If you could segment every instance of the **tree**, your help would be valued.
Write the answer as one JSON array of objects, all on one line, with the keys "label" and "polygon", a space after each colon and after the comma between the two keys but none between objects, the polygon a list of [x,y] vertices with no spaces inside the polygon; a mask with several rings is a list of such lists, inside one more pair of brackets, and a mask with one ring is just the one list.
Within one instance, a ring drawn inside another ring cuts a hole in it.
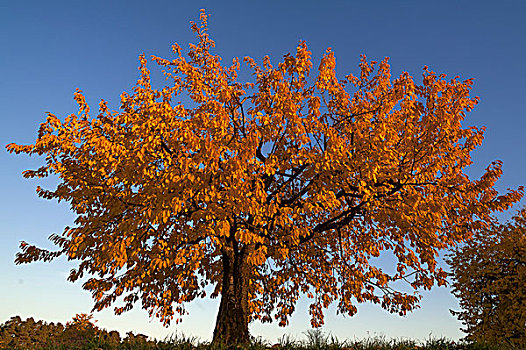
[{"label": "tree", "polygon": [[93,316],[85,314],[77,314],[72,321],[67,322],[65,326],[60,323],[48,323],[41,321],[36,322],[33,318],[29,318],[23,321],[19,316],[11,317],[11,319],[0,325],[0,348],[16,350],[69,349],[119,349],[123,348],[134,349],[151,349],[158,348],[153,341],[148,341],[146,336],[142,334],[135,334],[128,332],[125,338],[122,339],[117,331],[108,331],[95,326],[96,320],[92,320]]},{"label": "tree", "polygon": [[[73,282],[87,274],[91,276],[82,286],[93,293],[95,311],[117,303],[116,314],[130,310],[136,302],[166,324],[185,313],[185,303],[206,295],[205,286],[214,286],[212,297],[222,295],[214,333],[214,342],[245,343],[249,340],[248,324],[252,319],[286,325],[301,293],[312,300],[309,311],[314,328],[323,324],[323,308],[336,301],[339,312],[354,316],[357,303],[374,302],[392,312],[404,314],[418,305],[418,289],[446,283],[446,273],[436,265],[438,251],[466,240],[466,228],[478,228],[495,211],[504,210],[523,196],[522,187],[500,196],[493,186],[501,174],[501,162],[493,162],[479,180],[470,180],[462,170],[471,164],[470,152],[482,143],[484,128],[462,127],[462,120],[479,100],[468,95],[473,81],[449,80],[424,67],[423,85],[417,85],[407,72],[392,80],[387,58],[379,63],[361,58],[359,77],[351,74],[338,80],[334,54],[329,48],[320,63],[317,76],[311,79],[311,54],[303,41],[275,67],[266,56],[261,67],[251,58],[244,58],[256,81],[238,83],[239,59],[224,67],[219,56],[210,53],[216,44],[208,36],[206,14],[202,12],[200,25],[191,23],[199,40],[185,57],[176,43],[173,48],[176,59],[151,58],[163,68],[170,85],[158,90],[152,86],[145,56],[140,56],[140,78],[132,93],[122,93],[120,111],[110,111],[102,100],[98,115],[92,118],[81,90],[74,94],[80,110],[62,120],[49,113],[34,145],[7,145],[9,152],[46,155],[43,167],[23,172],[28,179],[56,174],[61,181],[53,191],[36,187],[40,197],[68,201],[77,216],[74,227],[66,227],[63,234],[49,237],[60,249],[50,252],[22,242],[16,262],[48,261],[62,255],[80,262],[68,278]],[[384,271],[376,259],[385,250],[397,258],[396,272]],[[394,289],[392,282],[406,280],[415,291],[408,293]]]},{"label": "tree", "polygon": [[465,245],[456,249],[449,257],[449,263],[452,269],[453,285],[453,293],[459,300],[462,311],[451,311],[466,327],[463,331],[467,333],[467,339],[477,341],[517,347],[526,344],[526,208],[520,211],[511,221],[504,224],[496,222],[478,231],[474,238]]}]

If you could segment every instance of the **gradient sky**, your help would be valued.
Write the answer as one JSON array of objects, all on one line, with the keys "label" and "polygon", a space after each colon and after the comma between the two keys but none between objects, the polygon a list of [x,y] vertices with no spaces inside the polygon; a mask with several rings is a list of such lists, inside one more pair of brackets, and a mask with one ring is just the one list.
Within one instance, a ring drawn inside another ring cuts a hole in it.
[{"label": "gradient sky", "polygon": [[[57,180],[36,181],[22,179],[21,171],[39,166],[41,159],[7,154],[4,147],[9,142],[34,143],[39,124],[45,120],[45,112],[49,111],[61,117],[77,111],[73,96],[76,87],[83,90],[94,110],[102,97],[115,107],[122,91],[130,91],[138,77],[138,54],[170,57],[170,45],[176,41],[185,49],[188,43],[197,41],[189,29],[189,20],[198,21],[200,7],[210,13],[209,30],[216,43],[216,51],[228,64],[233,57],[250,56],[257,60],[268,54],[275,63],[286,53],[294,52],[299,40],[305,40],[313,55],[315,67],[327,47],[333,47],[337,60],[337,69],[340,74],[357,73],[360,53],[378,61],[389,55],[394,77],[405,70],[419,80],[424,65],[451,77],[476,78],[473,93],[481,98],[481,102],[468,116],[464,125],[487,126],[484,144],[473,153],[475,162],[468,170],[469,176],[478,177],[492,160],[502,159],[504,174],[496,187],[501,191],[525,184],[526,165],[525,108],[526,2],[521,1],[236,1],[20,1],[1,1],[0,8],[0,145],[0,190],[3,196],[0,202],[0,324],[15,315],[64,323],[77,313],[90,311],[92,303],[90,294],[81,289],[81,283],[71,284],[65,279],[74,264],[59,259],[50,264],[38,263],[16,267],[13,262],[20,241],[24,240],[45,248],[54,248],[47,238],[51,233],[60,233],[74,218],[67,205],[43,200],[35,195],[37,184],[53,186]],[[430,336],[457,339],[462,336],[459,322],[449,314],[449,309],[458,309],[458,302],[443,286],[424,293],[420,309],[405,317],[389,314],[378,306],[363,304],[354,318],[336,316],[333,307],[327,311],[324,330],[342,338],[357,339],[377,335],[398,338],[425,339]],[[143,310],[136,309],[122,316],[114,316],[111,309],[95,314],[99,326],[111,330],[139,332],[159,338],[178,331],[206,340],[211,337],[219,301],[206,299],[193,302],[182,324],[163,328],[157,320],[151,320]],[[282,333],[300,337],[310,327],[306,301],[301,300],[288,328],[256,323],[251,325],[251,334],[275,341]],[[512,212],[500,216],[509,217]]]}]

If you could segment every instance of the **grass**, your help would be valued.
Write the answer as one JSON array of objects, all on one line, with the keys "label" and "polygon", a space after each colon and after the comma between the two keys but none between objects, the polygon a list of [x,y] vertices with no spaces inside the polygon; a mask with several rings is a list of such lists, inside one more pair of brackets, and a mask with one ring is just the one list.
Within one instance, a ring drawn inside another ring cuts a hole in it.
[{"label": "grass", "polygon": [[[149,339],[144,335],[129,333],[123,339],[116,331],[110,332],[98,328],[89,322],[89,318],[80,318],[78,322],[69,323],[64,326],[60,324],[48,323],[41,321],[36,322],[31,318],[23,321],[18,317],[14,317],[0,326],[0,349],[25,350],[35,349],[44,350],[235,350],[236,347],[219,347],[202,341],[196,337],[190,337],[177,333],[162,340]],[[462,342],[455,342],[445,338],[430,338],[422,342],[406,339],[389,339],[380,335],[362,340],[341,340],[334,336],[318,330],[310,330],[305,333],[305,340],[297,340],[289,335],[281,336],[276,344],[272,344],[261,338],[253,337],[251,343],[242,349],[247,350],[410,350],[503,350],[502,346],[494,346],[486,344]],[[526,350],[526,348],[514,348],[518,350]]]}]

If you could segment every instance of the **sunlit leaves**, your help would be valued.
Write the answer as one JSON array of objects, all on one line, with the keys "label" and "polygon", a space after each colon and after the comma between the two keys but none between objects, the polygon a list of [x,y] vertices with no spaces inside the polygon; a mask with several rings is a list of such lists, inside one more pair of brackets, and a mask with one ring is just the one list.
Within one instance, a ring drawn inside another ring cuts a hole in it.
[{"label": "sunlit leaves", "polygon": [[522,209],[510,222],[503,224],[494,223],[489,227],[479,230],[471,241],[451,254],[449,261],[452,269],[453,285],[453,292],[459,300],[462,311],[452,311],[466,327],[465,331],[469,339],[478,341],[511,346],[520,346],[526,344],[526,209]]},{"label": "sunlit leaves", "polygon": [[[120,111],[109,111],[104,100],[93,117],[80,90],[74,95],[80,110],[62,120],[51,114],[41,126],[34,146],[7,145],[9,152],[45,155],[45,165],[37,170],[24,172],[24,177],[35,178],[58,175],[60,182],[55,190],[37,189],[40,197],[67,201],[77,216],[74,227],[66,228],[61,236],[51,237],[60,249],[52,253],[24,244],[17,263],[47,260],[62,254],[81,263],[70,275],[72,282],[90,274],[83,287],[92,292],[97,310],[117,304],[116,313],[127,311],[138,301],[152,314],[166,323],[186,312],[183,304],[204,295],[206,285],[214,286],[213,297],[222,292],[224,258],[237,258],[248,272],[240,285],[247,285],[249,318],[286,324],[301,293],[311,298],[310,311],[314,327],[323,324],[323,310],[335,301],[341,314],[355,315],[358,303],[370,301],[402,315],[416,307],[419,295],[395,290],[392,282],[405,281],[415,290],[445,283],[446,274],[436,265],[438,251],[466,240],[470,230],[482,227],[494,211],[503,211],[522,197],[522,187],[499,196],[493,186],[501,174],[501,162],[491,164],[480,180],[470,180],[463,170],[472,163],[470,152],[482,142],[484,129],[463,126],[465,116],[479,100],[469,96],[472,80],[447,79],[425,68],[420,86],[407,72],[392,80],[388,60],[377,63],[362,57],[359,74],[337,78],[335,53],[328,49],[313,77],[311,54],[304,42],[300,42],[294,55],[288,54],[275,66],[267,56],[260,65],[251,58],[243,59],[255,80],[244,83],[238,82],[239,58],[226,67],[212,51],[215,45],[207,33],[206,15],[202,12],[200,25],[191,25],[199,40],[185,57],[177,44],[173,46],[174,59],[151,58],[163,68],[169,85],[158,89],[152,86],[146,57],[140,56],[139,79],[132,93],[122,93]],[[388,251],[397,261],[392,270],[377,267],[378,258]]]}]

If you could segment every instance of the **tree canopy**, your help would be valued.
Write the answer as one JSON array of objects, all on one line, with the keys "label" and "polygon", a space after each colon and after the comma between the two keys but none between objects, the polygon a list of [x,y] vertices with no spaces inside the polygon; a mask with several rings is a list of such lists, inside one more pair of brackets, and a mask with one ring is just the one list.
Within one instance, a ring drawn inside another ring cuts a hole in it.
[{"label": "tree canopy", "polygon": [[510,346],[523,346],[526,342],[526,207],[504,225],[496,222],[478,231],[474,238],[465,245],[456,249],[448,258],[452,269],[453,285],[453,293],[459,300],[462,311],[450,311],[464,324],[468,339],[477,341]]},{"label": "tree canopy", "polygon": [[[304,293],[311,301],[309,312],[314,328],[323,324],[323,309],[336,302],[339,313],[355,315],[358,303],[373,302],[392,312],[404,314],[418,305],[418,289],[445,284],[447,274],[437,264],[438,252],[463,241],[495,212],[504,210],[523,196],[522,188],[500,195],[493,186],[502,173],[500,161],[490,164],[480,179],[472,180],[463,172],[472,162],[470,154],[483,140],[484,128],[462,126],[463,119],[479,100],[469,95],[473,80],[447,79],[425,67],[420,85],[406,72],[392,80],[388,58],[378,63],[362,57],[359,74],[337,78],[335,53],[329,48],[323,56],[316,75],[312,71],[311,53],[304,42],[298,44],[295,55],[288,54],[275,66],[267,56],[260,65],[247,56],[244,60],[255,78],[250,82],[239,82],[240,59],[224,67],[207,32],[207,16],[203,11],[200,24],[191,23],[199,41],[184,55],[179,45],[173,45],[174,59],[151,58],[163,68],[169,85],[158,89],[152,86],[145,56],[140,56],[140,77],[132,93],[122,93],[120,110],[112,112],[102,100],[94,117],[80,89],[74,94],[80,110],[62,120],[49,113],[33,145],[7,145],[9,152],[43,155],[46,163],[40,168],[23,172],[28,179],[57,175],[60,181],[55,189],[36,188],[40,197],[68,202],[76,216],[75,225],[49,237],[59,248],[51,252],[23,242],[16,263],[49,260],[62,255],[80,263],[69,275],[71,282],[89,274],[83,288],[93,293],[95,311],[114,305],[117,315],[132,308],[136,302],[166,324],[185,313],[185,304],[206,295],[206,285],[214,286],[212,297],[222,296],[213,340],[235,343],[248,341],[248,322],[258,320],[286,325],[298,299]],[[390,252],[397,260],[392,272],[377,264],[382,252]],[[391,284],[404,279],[415,292],[398,291]]]}]

